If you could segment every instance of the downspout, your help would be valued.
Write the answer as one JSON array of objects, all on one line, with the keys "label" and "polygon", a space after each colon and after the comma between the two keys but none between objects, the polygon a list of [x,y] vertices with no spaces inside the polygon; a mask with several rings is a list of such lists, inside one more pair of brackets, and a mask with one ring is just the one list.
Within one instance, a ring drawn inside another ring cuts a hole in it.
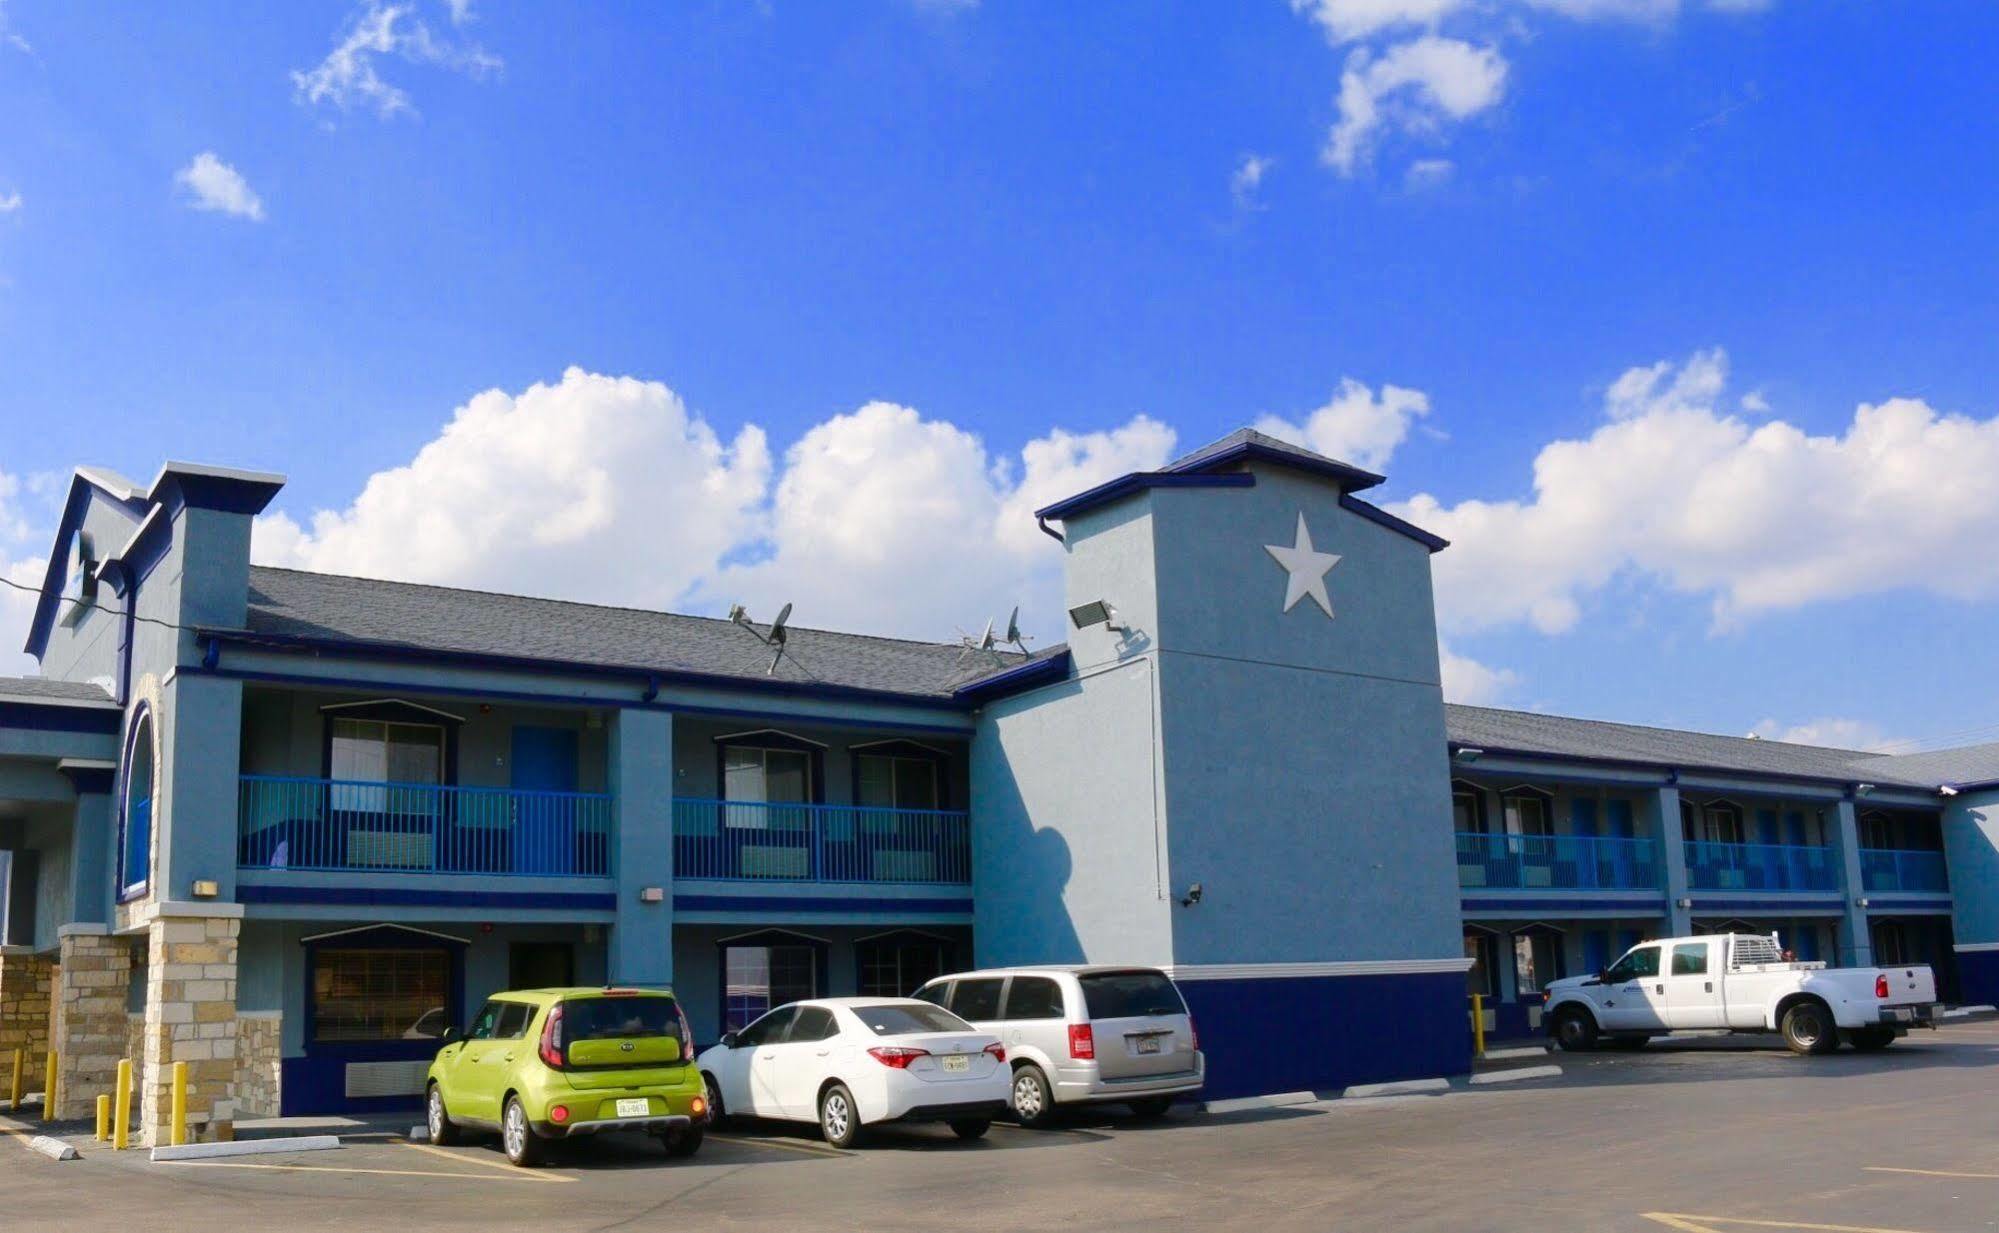
[{"label": "downspout", "polygon": [[1050,528],[1045,518],[1037,516],[1037,526],[1042,532],[1060,543],[1067,544],[1063,534]]}]

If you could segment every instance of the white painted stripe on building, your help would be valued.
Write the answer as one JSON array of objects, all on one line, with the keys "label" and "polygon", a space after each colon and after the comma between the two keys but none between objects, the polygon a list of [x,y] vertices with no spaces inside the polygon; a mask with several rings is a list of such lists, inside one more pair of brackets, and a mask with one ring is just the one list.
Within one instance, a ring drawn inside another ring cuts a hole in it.
[{"label": "white painted stripe on building", "polygon": [[49,1136],[39,1135],[29,1140],[27,1145],[30,1149],[57,1161],[64,1161],[78,1159],[79,1155],[75,1148],[66,1142]]},{"label": "white painted stripe on building", "polygon": [[1488,1085],[1529,1079],[1560,1076],[1563,1072],[1561,1066],[1550,1065],[1546,1066],[1517,1068],[1473,1074],[1468,1081],[1473,1085]]},{"label": "white painted stripe on building", "polygon": [[1349,1086],[1342,1093],[1343,1098],[1353,1099],[1400,1095],[1409,1095],[1445,1091],[1449,1090],[1449,1081],[1443,1077],[1387,1082]]},{"label": "white painted stripe on building", "polygon": [[1315,1093],[1310,1091],[1299,1091],[1206,1102],[1206,1112],[1213,1114],[1220,1114],[1264,1108],[1293,1106],[1315,1103],[1318,1099]]},{"label": "white painted stripe on building", "polygon": [[341,1146],[340,1138],[331,1134],[293,1137],[157,1146],[151,1149],[150,1161],[183,1161],[260,1154],[271,1154],[336,1149]]},{"label": "white painted stripe on building", "polygon": [[1462,974],[1470,969],[1473,959],[1455,958],[1425,959],[1273,963],[1168,965],[1164,969],[1174,980],[1185,981],[1252,979],[1272,979],[1374,975],[1429,974]]},{"label": "white painted stripe on building", "polygon": [[1976,943],[1959,943],[1954,946],[1955,951],[1961,953],[1984,952],[1999,951],[1999,942],[1980,942]]}]

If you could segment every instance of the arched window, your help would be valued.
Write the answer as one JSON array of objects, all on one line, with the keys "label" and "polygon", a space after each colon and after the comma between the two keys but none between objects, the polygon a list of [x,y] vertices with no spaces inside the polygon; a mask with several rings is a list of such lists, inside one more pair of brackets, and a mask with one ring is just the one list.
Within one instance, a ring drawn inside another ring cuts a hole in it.
[{"label": "arched window", "polygon": [[149,711],[141,707],[133,724],[127,745],[122,800],[119,887],[121,901],[137,897],[145,891],[148,885],[153,832],[155,757],[154,727]]}]

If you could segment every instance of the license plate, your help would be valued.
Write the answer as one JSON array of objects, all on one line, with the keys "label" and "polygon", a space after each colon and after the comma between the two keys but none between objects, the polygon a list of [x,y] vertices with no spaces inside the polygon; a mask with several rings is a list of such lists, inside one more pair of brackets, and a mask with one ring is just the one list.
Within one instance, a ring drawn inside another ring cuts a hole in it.
[{"label": "license plate", "polygon": [[968,1055],[944,1055],[941,1059],[942,1070],[948,1073],[955,1073],[968,1072],[970,1060]]},{"label": "license plate", "polygon": [[1137,1054],[1158,1054],[1161,1050],[1161,1041],[1159,1037],[1153,1036],[1151,1037],[1142,1037],[1137,1040]]},{"label": "license plate", "polygon": [[1905,1022],[1912,1021],[1914,1017],[1914,1011],[1907,1008],[1897,1008],[1894,1012],[1894,1016],[1896,1020]]},{"label": "license plate", "polygon": [[620,1117],[637,1117],[647,1115],[650,1111],[650,1101],[646,1098],[617,1099],[616,1106],[616,1114]]}]

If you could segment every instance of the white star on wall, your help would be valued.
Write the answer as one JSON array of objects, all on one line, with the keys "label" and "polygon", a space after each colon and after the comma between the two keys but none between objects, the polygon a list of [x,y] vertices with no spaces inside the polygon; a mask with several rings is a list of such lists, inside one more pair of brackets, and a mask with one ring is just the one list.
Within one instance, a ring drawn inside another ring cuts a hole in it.
[{"label": "white star on wall", "polygon": [[1265,545],[1266,550],[1288,574],[1283,611],[1288,613],[1301,599],[1309,595],[1330,619],[1335,615],[1326,588],[1325,576],[1341,559],[1340,555],[1316,552],[1301,510],[1297,519],[1295,542],[1292,546]]}]

